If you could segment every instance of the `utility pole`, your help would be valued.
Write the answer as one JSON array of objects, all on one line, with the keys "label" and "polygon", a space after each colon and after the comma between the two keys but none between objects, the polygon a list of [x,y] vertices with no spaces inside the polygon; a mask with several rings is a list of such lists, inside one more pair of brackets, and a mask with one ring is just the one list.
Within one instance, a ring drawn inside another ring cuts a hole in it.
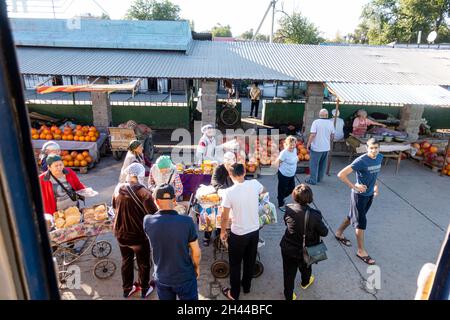
[{"label": "utility pole", "polygon": [[272,10],[272,16],[271,29],[270,38],[269,40],[271,44],[273,41],[274,26],[275,12],[275,7],[278,0],[271,0],[271,1],[255,33],[253,36],[252,40],[254,41],[259,32],[261,27],[264,22],[267,15],[270,10],[271,8]]},{"label": "utility pole", "polygon": [[272,4],[272,16],[271,31],[270,38],[269,42],[272,43],[273,43],[274,24],[275,14],[275,8],[276,2],[277,1],[273,0],[271,4]]}]

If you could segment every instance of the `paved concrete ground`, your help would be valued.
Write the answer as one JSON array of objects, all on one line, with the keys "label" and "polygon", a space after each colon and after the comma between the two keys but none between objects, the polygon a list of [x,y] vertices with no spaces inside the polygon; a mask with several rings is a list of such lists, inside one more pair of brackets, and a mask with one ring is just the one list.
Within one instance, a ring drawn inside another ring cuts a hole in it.
[{"label": "paved concrete ground", "polygon": [[[367,271],[367,265],[355,257],[355,246],[351,248],[342,247],[334,238],[331,231],[325,242],[328,248],[328,260],[313,266],[313,272],[316,276],[316,283],[306,291],[296,288],[297,296],[302,299],[412,299],[415,293],[417,276],[423,264],[436,261],[450,218],[449,177],[441,177],[411,160],[404,160],[398,175],[394,175],[395,166],[393,162],[384,167],[380,176],[380,196],[375,200],[368,217],[368,229],[366,235],[367,249],[370,255],[376,259],[381,272],[381,289],[367,292],[364,282],[370,275]],[[280,212],[278,224],[264,227],[261,233],[266,245],[258,251],[265,268],[263,275],[253,281],[251,294],[241,295],[241,299],[283,299],[283,287],[282,264],[279,243],[285,229]],[[118,268],[114,276],[107,280],[99,280],[93,277],[92,268],[97,260],[91,256],[83,257],[78,263],[82,271],[82,290],[63,291],[63,297],[67,299],[121,299],[120,254],[114,237],[109,234],[101,237],[113,243],[113,251],[110,257],[116,263]],[[320,185],[313,187],[315,201],[330,227],[335,230],[347,213],[349,205],[349,189],[337,179],[336,173],[346,165],[347,158],[334,158],[331,176]],[[88,200],[87,205],[109,201],[118,178],[121,164],[110,157],[106,157],[92,170],[86,175],[80,175],[81,180],[101,193],[98,197]],[[202,249],[201,276],[199,282],[199,291],[201,299],[210,299],[219,293],[216,289],[211,291],[211,284],[214,280],[209,269],[213,260],[213,246]],[[262,176],[260,180],[270,192],[275,203],[277,181],[275,176]],[[345,235],[355,244],[354,230],[349,228]],[[224,286],[228,285],[228,279],[218,281]],[[157,294],[153,293],[149,299],[157,299]],[[302,182],[306,175],[297,175]],[[217,299],[224,299],[220,294]],[[298,275],[296,283],[300,283]]]}]

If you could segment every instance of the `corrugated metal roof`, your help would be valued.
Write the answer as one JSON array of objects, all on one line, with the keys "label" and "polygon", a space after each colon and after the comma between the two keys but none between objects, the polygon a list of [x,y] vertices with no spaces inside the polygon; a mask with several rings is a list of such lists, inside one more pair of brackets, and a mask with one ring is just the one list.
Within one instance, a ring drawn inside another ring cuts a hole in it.
[{"label": "corrugated metal roof", "polygon": [[25,46],[59,47],[80,48],[134,49],[165,50],[175,50],[186,51],[189,44],[192,39],[189,21],[147,21],[125,20],[83,19],[76,18],[70,19],[41,19],[19,18],[9,18],[10,23],[16,45]]},{"label": "corrugated metal roof", "polygon": [[370,47],[350,47],[303,45],[275,44],[260,42],[228,42],[192,41],[186,54],[174,52],[159,52],[144,50],[80,49],[17,47],[20,71],[25,74],[132,77],[238,79],[334,82],[393,84],[450,85],[450,51],[444,50],[409,49]]},{"label": "corrugated metal roof", "polygon": [[434,86],[424,85],[420,86],[416,85],[394,85],[372,84],[338,83],[326,83],[331,92],[337,96],[340,102],[350,104],[391,105],[424,105],[450,107],[450,91],[438,86]]}]

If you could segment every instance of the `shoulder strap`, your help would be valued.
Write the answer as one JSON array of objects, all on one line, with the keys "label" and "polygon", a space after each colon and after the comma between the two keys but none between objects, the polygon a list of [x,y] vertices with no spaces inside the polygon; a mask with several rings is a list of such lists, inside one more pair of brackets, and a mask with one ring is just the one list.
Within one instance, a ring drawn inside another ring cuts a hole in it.
[{"label": "shoulder strap", "polygon": [[51,176],[67,194],[68,196],[69,194],[69,198],[71,196],[71,192],[58,180],[60,179],[58,179],[49,171]]},{"label": "shoulder strap", "polygon": [[306,240],[307,226],[309,219],[309,208],[306,208],[304,222],[304,226],[303,243],[303,247],[306,247]]},{"label": "shoulder strap", "polygon": [[170,176],[167,183],[170,184],[175,171],[174,170],[173,168],[170,175]]},{"label": "shoulder strap", "polygon": [[142,202],[137,196],[128,183],[126,186],[126,187],[131,197],[134,201],[135,203],[142,212],[146,215],[147,213],[144,206]]}]

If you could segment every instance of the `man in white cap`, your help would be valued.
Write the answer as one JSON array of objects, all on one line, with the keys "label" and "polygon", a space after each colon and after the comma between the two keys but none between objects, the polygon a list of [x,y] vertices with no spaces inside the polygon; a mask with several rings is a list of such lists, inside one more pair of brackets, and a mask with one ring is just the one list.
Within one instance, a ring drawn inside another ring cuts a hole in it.
[{"label": "man in white cap", "polygon": [[211,161],[215,160],[216,154],[216,147],[215,130],[213,125],[209,124],[202,127],[201,131],[203,135],[200,139],[197,147],[196,154],[197,162],[199,165],[205,160],[211,160]]},{"label": "man in white cap", "polygon": [[314,120],[312,124],[309,138],[307,144],[307,149],[310,150],[310,178],[304,181],[309,184],[314,185],[323,180],[325,174],[327,162],[328,153],[331,147],[331,142],[334,138],[335,130],[333,123],[328,120],[328,109],[321,109],[319,113],[319,119]]},{"label": "man in white cap", "polygon": [[[335,109],[333,109],[332,112],[333,117],[329,119],[333,124],[334,127],[334,125],[335,117],[336,119],[336,124],[335,128],[336,132],[334,137],[334,141],[344,140],[344,126],[345,124],[343,119],[339,117],[340,113],[340,112]],[[337,111],[337,116],[336,114]]]}]

